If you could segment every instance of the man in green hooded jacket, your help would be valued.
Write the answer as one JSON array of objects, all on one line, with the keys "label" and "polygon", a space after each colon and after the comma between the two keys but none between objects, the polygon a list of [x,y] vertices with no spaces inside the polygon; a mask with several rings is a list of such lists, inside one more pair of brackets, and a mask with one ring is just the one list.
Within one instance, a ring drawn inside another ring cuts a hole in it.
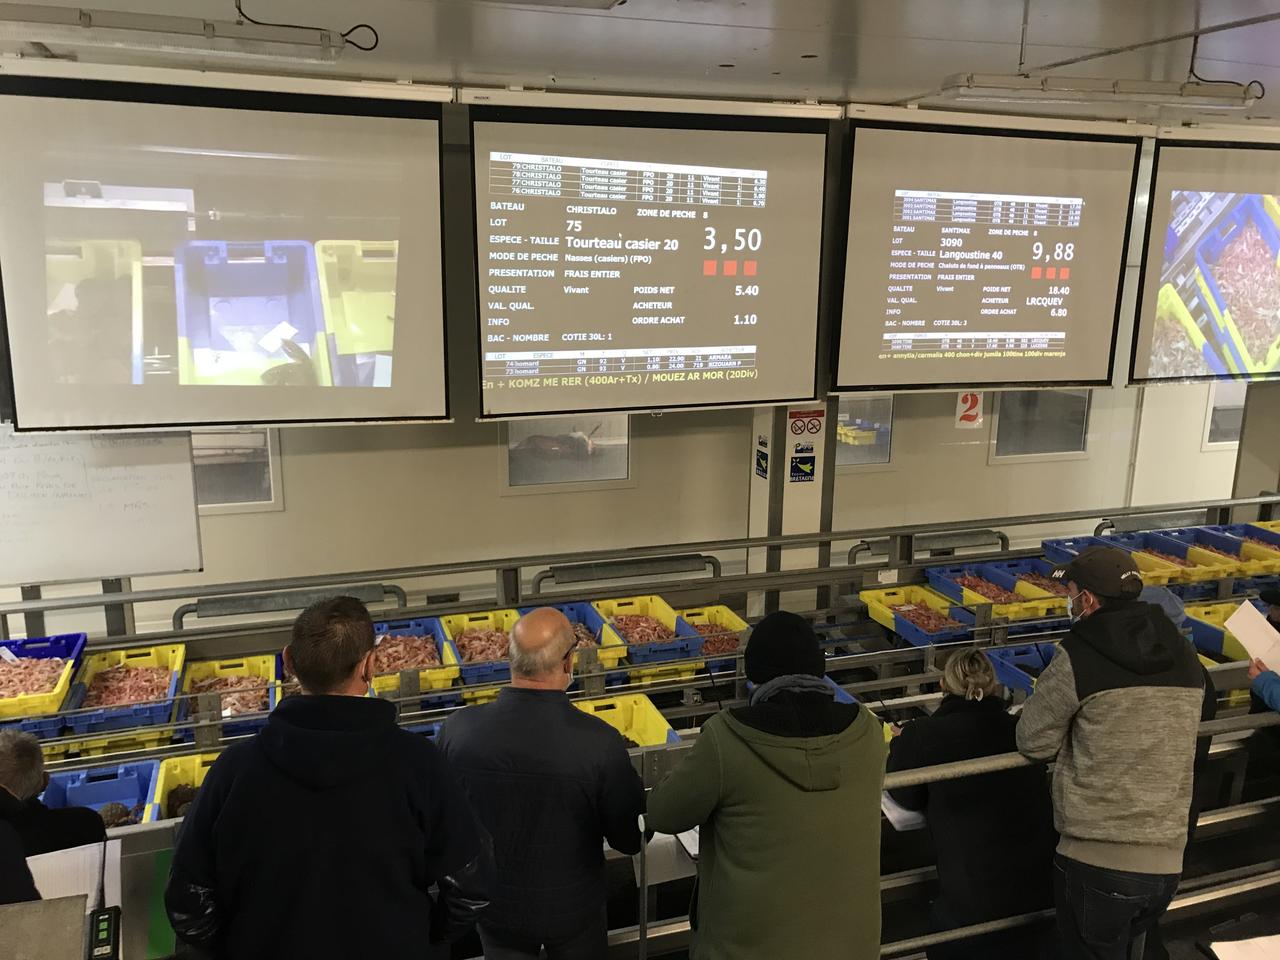
[{"label": "man in green hooded jacket", "polygon": [[724,711],[707,721],[688,757],[651,792],[645,821],[651,830],[675,834],[700,825],[699,885],[693,915],[694,935],[690,960],[774,960],[785,957],[839,957],[843,960],[877,960],[880,949],[879,841],[881,798],[886,752],[882,724],[862,706],[834,702],[835,689],[824,680],[824,659],[811,625],[796,614],[781,612],[765,617],[752,632],[745,654],[746,674],[755,686],[747,707]]}]

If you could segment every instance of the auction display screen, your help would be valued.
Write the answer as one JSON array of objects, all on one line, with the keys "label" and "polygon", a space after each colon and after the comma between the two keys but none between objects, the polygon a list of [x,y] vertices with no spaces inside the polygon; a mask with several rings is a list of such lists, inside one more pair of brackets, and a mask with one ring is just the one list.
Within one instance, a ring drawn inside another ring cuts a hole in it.
[{"label": "auction display screen", "polygon": [[475,120],[473,124],[483,409],[485,416],[786,401],[813,398],[826,152],[825,125],[805,123],[792,129],[716,130]]},{"label": "auction display screen", "polygon": [[1142,291],[1131,374],[1133,382],[1221,378],[1268,379],[1280,376],[1280,162],[1280,150],[1274,145],[1158,141],[1143,268]]},{"label": "auction display screen", "polygon": [[0,256],[5,324],[19,430],[439,418],[446,417],[438,105],[215,90],[29,81],[14,80],[0,91]]},{"label": "auction display screen", "polygon": [[839,390],[1028,384],[1094,384],[1109,381],[1139,146],[1136,139],[1088,139],[867,125],[855,127],[848,253],[837,379]]}]

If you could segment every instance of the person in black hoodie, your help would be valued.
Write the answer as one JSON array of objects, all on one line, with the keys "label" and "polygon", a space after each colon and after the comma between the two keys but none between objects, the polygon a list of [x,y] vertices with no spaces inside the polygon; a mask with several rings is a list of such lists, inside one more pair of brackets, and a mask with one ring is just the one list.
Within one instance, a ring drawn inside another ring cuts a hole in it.
[{"label": "person in black hoodie", "polygon": [[605,722],[574,707],[566,695],[577,641],[571,624],[559,610],[544,608],[527,613],[513,628],[510,640],[511,685],[501,690],[495,702],[458,711],[442,727],[439,744],[460,775],[482,821],[493,838],[497,872],[491,906],[479,923],[486,960],[536,959],[544,947],[549,960],[597,960],[607,953],[606,880],[602,840],[621,853],[636,854],[642,845],[638,818],[644,810],[644,785],[633,768],[622,736]]},{"label": "person in black hoodie", "polygon": [[[939,894],[932,904],[930,925],[937,932],[1046,909],[1054,904],[1051,869],[1057,837],[1045,769],[1038,766],[899,789],[890,792],[902,807],[925,812],[937,859]],[[1016,751],[1016,721],[997,694],[999,686],[992,663],[981,650],[969,648],[955,652],[946,663],[941,684],[945,697],[933,715],[907,723],[890,745],[889,773]],[[1035,958],[1044,948],[1045,930],[1024,928],[927,948],[928,960],[965,960],[990,957]]]},{"label": "person in black hoodie", "polygon": [[[367,610],[357,599],[341,597],[316,603],[296,618],[284,665],[301,683],[303,695],[285,699],[272,713],[265,729],[252,739],[228,748],[211,767],[180,832],[164,902],[179,939],[225,960],[348,960],[355,957],[422,960],[432,944],[463,935],[484,907],[488,868],[485,839],[470,813],[466,797],[443,757],[428,740],[398,728],[394,704],[366,696],[373,673],[374,629]],[[434,904],[428,889],[438,883],[440,898]]]},{"label": "person in black hoodie", "polygon": [[34,901],[41,899],[23,853],[20,838],[14,829],[7,823],[0,821],[0,904],[9,904]]},{"label": "person in black hoodie", "polygon": [[39,798],[49,784],[49,777],[44,768],[42,749],[38,740],[30,734],[11,729],[0,730],[0,821],[8,821],[21,841],[24,855],[28,857],[105,841],[106,837],[103,821],[94,810],[82,807],[50,809]]},{"label": "person in black hoodie", "polygon": [[1132,942],[1159,922],[1176,890],[1182,870],[1193,791],[1193,773],[1199,724],[1206,705],[1203,670],[1192,648],[1160,608],[1137,600],[1143,588],[1141,574],[1128,552],[1096,546],[1054,571],[1054,576],[1067,583],[1072,628],[1024,707],[1017,729],[1018,749],[1031,760],[1056,759],[1053,777],[1054,818],[1061,837],[1054,863],[1056,916],[1067,960],[1126,960]]}]

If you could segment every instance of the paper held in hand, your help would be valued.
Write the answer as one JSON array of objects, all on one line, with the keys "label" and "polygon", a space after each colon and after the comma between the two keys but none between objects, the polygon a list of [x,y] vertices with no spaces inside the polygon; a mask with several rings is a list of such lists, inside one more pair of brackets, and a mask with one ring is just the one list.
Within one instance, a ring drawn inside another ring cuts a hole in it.
[{"label": "paper held in hand", "polygon": [[1261,612],[1251,602],[1247,601],[1225,622],[1226,630],[1235,636],[1253,659],[1261,660],[1268,668],[1275,669],[1280,668],[1280,635]]}]

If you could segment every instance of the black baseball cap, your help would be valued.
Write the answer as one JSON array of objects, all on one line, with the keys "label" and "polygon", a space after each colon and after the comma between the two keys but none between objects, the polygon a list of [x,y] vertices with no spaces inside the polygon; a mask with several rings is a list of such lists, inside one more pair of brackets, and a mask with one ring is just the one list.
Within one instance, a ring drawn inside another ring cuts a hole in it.
[{"label": "black baseball cap", "polygon": [[1271,606],[1280,606],[1280,588],[1273,588],[1261,591],[1260,598],[1263,602]]},{"label": "black baseball cap", "polygon": [[1070,562],[1057,566],[1051,576],[1057,580],[1074,582],[1084,589],[1100,597],[1111,599],[1134,599],[1140,594],[1144,586],[1141,574],[1131,554],[1123,549],[1104,546],[1094,546],[1082,552]]}]

